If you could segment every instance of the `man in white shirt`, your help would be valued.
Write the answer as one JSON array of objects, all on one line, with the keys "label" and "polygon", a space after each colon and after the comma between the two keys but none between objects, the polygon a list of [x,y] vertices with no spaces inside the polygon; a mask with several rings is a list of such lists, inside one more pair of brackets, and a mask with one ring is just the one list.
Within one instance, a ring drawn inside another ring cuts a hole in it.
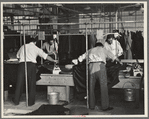
[{"label": "man in white shirt", "polygon": [[[37,56],[39,56],[52,62],[59,63],[57,62],[59,61],[55,60],[49,56],[44,52],[43,51],[43,50],[39,48],[35,45],[36,43],[36,39],[32,38],[30,40],[31,42],[25,45],[25,48],[24,47],[24,45],[22,46],[21,47],[17,53],[17,57],[19,60],[18,73],[17,77],[17,81],[15,93],[14,98],[11,100],[13,101],[15,105],[19,105],[20,98],[23,91],[24,82],[25,76],[25,60],[26,58],[27,67],[27,71],[28,87],[29,92],[28,101],[28,106],[30,106],[34,105],[35,101],[36,87],[36,65],[37,61],[36,60]],[[26,48],[26,55],[24,54],[24,50]]]},{"label": "man in white shirt", "polygon": [[[104,48],[102,43],[101,42],[97,42],[99,43],[96,43],[95,47],[91,49],[88,51],[89,63],[89,107],[90,109],[94,109],[95,107],[95,91],[94,93],[95,85],[96,81],[98,81],[100,86],[101,94],[101,107],[103,111],[109,110],[113,109],[113,108],[109,106],[109,98],[108,94],[107,79],[106,68],[105,66],[106,62],[106,58],[109,58],[114,61],[115,59],[118,63],[120,61],[110,52]],[[82,55],[77,59],[71,61],[77,65],[79,61],[80,62],[81,62],[86,59],[86,53]]]},{"label": "man in white shirt", "polygon": [[[108,87],[109,89],[111,88],[119,82],[119,71],[121,68],[121,64],[119,64],[116,62],[111,62],[110,58],[109,60],[108,58],[106,66],[107,70],[108,83]],[[104,48],[111,52],[113,54],[118,58],[123,54],[123,50],[120,43],[115,39],[117,38],[119,34],[117,33],[113,33],[115,34],[111,34],[107,35],[107,37],[106,41],[104,45]]]},{"label": "man in white shirt", "polygon": [[43,44],[42,49],[50,56],[55,59],[57,59],[58,55],[58,45],[54,39],[49,39],[48,41]]},{"label": "man in white shirt", "polygon": [[107,38],[106,41],[104,45],[105,49],[106,49],[111,52],[117,57],[119,57],[123,54],[123,50],[120,43],[114,38],[114,34],[109,34],[108,36],[107,34]]}]

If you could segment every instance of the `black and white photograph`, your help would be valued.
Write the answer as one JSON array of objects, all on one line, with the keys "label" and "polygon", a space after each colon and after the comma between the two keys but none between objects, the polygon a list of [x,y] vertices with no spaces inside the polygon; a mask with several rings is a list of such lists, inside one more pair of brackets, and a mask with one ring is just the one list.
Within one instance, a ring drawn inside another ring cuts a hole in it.
[{"label": "black and white photograph", "polygon": [[54,0],[56,1],[21,1],[11,2],[2,1],[1,4],[1,84],[1,118],[84,118],[105,117],[109,118],[132,117],[148,117],[148,99],[147,46],[147,1],[81,1],[73,1],[69,2]]}]

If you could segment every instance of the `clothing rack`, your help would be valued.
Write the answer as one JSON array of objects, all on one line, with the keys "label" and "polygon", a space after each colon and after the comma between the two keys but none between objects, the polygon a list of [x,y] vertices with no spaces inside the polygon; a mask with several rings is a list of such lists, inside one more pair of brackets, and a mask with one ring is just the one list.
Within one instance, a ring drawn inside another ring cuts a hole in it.
[{"label": "clothing rack", "polygon": [[[126,44],[127,42],[129,49],[130,47],[131,53],[132,51],[130,44],[129,44],[127,40]],[[139,59],[135,56],[137,58],[135,59],[138,64],[141,63],[139,61],[141,60],[137,60]],[[129,33],[134,31],[131,31],[123,29],[123,34],[124,32],[124,31],[129,32]],[[135,32],[137,31],[139,30],[135,30]],[[139,31],[141,31],[140,29]]]}]

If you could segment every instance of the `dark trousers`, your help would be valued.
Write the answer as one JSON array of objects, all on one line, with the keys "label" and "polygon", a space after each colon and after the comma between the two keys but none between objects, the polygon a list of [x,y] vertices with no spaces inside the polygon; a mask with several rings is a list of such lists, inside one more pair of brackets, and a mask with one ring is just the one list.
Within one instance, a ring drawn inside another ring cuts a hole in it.
[{"label": "dark trousers", "polygon": [[99,63],[90,63],[89,66],[89,107],[90,109],[94,109],[95,107],[95,85],[96,81],[98,81],[100,86],[100,91],[102,91],[98,93],[101,95],[101,108],[103,109],[107,109],[109,106],[109,98],[108,94],[107,79],[106,68],[104,63],[97,62]]},{"label": "dark trousers", "polygon": [[[35,102],[36,86],[36,65],[35,63],[27,62],[27,74],[28,90],[28,105],[33,105]],[[18,67],[17,83],[16,86],[14,101],[14,103],[18,105],[20,100],[21,94],[23,93],[23,89],[25,81],[25,63],[20,63]]]}]

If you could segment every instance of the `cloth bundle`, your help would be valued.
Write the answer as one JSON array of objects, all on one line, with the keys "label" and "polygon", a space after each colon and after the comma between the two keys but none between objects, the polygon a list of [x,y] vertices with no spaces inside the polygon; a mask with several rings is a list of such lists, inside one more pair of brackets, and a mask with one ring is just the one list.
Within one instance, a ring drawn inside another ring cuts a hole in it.
[{"label": "cloth bundle", "polygon": [[32,112],[25,114],[26,115],[66,115],[70,113],[70,110],[67,108],[63,107],[63,105],[41,105],[38,109]]}]

